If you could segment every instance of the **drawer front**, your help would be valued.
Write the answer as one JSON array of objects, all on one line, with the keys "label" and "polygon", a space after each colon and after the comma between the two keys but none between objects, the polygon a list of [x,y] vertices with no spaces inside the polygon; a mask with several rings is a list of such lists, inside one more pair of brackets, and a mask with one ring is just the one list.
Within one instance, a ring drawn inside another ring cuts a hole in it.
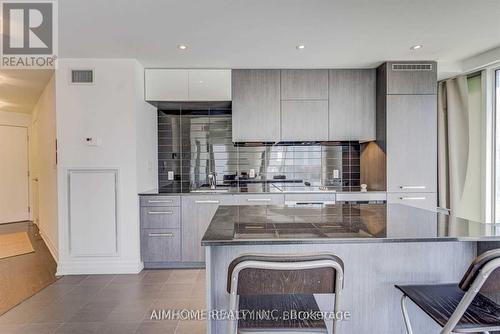
[{"label": "drawer front", "polygon": [[180,206],[180,196],[141,196],[140,199],[140,205],[144,207],[163,206],[161,207],[170,206],[176,206],[176,207]]},{"label": "drawer front", "polygon": [[181,234],[179,229],[141,229],[141,257],[144,262],[162,262],[181,261]]},{"label": "drawer front", "polygon": [[141,207],[141,228],[180,228],[180,207]]},{"label": "drawer front", "polygon": [[336,194],[332,193],[316,193],[310,194],[307,193],[303,194],[285,194],[285,202],[301,202],[306,203],[317,202],[319,203],[328,201],[328,202],[337,200],[336,199]]},{"label": "drawer front", "polygon": [[281,194],[256,194],[254,195],[235,195],[235,199],[236,205],[276,205],[280,206],[284,205],[284,196]]},{"label": "drawer front", "polygon": [[437,211],[437,193],[387,193],[387,201],[389,204],[393,203],[401,204],[424,209],[428,210]]},{"label": "drawer front", "polygon": [[388,195],[384,192],[364,192],[366,193],[358,192],[354,192],[352,193],[340,193],[336,194],[336,200],[340,202],[341,201],[347,201],[345,202],[354,201],[361,201],[359,202],[368,201],[386,201]]}]

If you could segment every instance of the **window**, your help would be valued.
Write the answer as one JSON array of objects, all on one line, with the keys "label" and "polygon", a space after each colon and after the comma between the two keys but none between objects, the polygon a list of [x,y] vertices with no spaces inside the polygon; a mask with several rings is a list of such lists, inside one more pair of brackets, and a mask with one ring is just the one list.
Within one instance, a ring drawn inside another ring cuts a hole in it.
[{"label": "window", "polygon": [[496,121],[495,146],[495,222],[500,224],[500,130],[499,132],[500,126],[500,69],[495,70],[495,91],[494,95],[495,105],[494,104]]}]

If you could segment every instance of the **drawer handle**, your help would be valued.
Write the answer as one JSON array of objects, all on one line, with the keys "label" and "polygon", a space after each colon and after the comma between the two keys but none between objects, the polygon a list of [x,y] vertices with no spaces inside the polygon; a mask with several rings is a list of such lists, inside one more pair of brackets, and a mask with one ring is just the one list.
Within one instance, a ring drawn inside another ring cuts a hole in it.
[{"label": "drawer handle", "polygon": [[148,203],[173,203],[173,200],[148,200]]},{"label": "drawer handle", "polygon": [[218,204],[221,202],[217,200],[196,200],[195,203],[198,204]]},{"label": "drawer handle", "polygon": [[400,197],[400,200],[426,200],[426,197]]},{"label": "drawer handle", "polygon": [[269,202],[272,200],[269,198],[265,198],[257,199],[259,198],[255,199],[250,198],[246,200],[249,202]]},{"label": "drawer handle", "polygon": [[404,185],[399,187],[403,190],[407,190],[416,189],[422,190],[426,189],[426,186],[417,186],[419,185],[413,186]]},{"label": "drawer handle", "polygon": [[149,211],[148,214],[151,215],[167,214],[173,214],[173,212],[171,211]]},{"label": "drawer handle", "polygon": [[151,237],[172,237],[175,235],[172,233],[149,233],[148,236]]}]

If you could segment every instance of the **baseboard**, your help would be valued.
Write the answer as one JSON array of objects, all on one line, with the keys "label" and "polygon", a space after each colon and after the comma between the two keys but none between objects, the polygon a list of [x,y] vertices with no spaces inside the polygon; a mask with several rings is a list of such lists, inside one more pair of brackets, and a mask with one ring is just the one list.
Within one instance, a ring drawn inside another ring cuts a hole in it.
[{"label": "baseboard", "polygon": [[55,247],[53,243],[46,233],[43,230],[39,229],[39,231],[40,235],[45,243],[56,263],[58,263],[58,258],[59,258],[58,254],[58,250],[57,247]]},{"label": "baseboard", "polygon": [[144,267],[142,262],[127,262],[105,261],[103,262],[60,262],[58,265],[56,274],[57,276],[70,275],[78,275],[101,274],[136,274],[140,272]]},{"label": "baseboard", "polygon": [[145,262],[144,264],[144,268],[147,269],[172,269],[177,268],[175,269],[192,268],[205,268],[205,262]]}]

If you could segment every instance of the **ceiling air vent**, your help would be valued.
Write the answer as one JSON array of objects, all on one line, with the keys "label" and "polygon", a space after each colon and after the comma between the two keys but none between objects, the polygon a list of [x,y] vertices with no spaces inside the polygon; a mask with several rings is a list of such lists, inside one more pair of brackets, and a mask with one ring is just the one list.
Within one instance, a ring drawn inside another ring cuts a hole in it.
[{"label": "ceiling air vent", "polygon": [[415,64],[403,63],[405,64],[392,64],[392,70],[395,71],[432,71],[432,65],[431,63],[427,63]]},{"label": "ceiling air vent", "polygon": [[90,69],[86,69],[84,70],[78,69],[80,70],[71,70],[71,83],[74,84],[93,84],[94,82],[94,71]]}]

